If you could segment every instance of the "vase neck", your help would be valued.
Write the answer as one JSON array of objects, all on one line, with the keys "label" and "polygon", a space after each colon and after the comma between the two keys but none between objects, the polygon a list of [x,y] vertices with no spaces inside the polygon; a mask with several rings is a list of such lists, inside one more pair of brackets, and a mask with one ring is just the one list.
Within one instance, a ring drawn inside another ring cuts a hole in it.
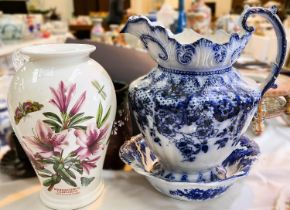
[{"label": "vase neck", "polygon": [[45,62],[47,61],[56,63],[59,62],[68,62],[72,63],[79,62],[85,59],[88,59],[90,53],[94,51],[95,47],[91,45],[81,44],[46,44],[44,45],[37,45],[29,47],[23,48],[21,51],[21,53],[29,57],[30,60],[33,61]]},{"label": "vase neck", "polygon": [[29,60],[32,62],[52,64],[60,64],[64,65],[68,64],[71,65],[86,61],[87,60],[89,59],[89,55],[76,55],[74,56],[68,56],[54,57],[50,57],[50,56],[38,58],[39,57],[31,57]]}]

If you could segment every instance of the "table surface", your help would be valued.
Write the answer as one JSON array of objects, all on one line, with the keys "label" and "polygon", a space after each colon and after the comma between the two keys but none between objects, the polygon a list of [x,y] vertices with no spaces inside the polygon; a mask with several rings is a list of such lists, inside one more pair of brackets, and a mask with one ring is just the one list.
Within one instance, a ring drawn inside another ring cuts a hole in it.
[{"label": "table surface", "polygon": [[[213,210],[273,210],[277,199],[283,187],[290,184],[290,127],[285,126],[281,121],[272,119],[271,121],[267,121],[268,125],[266,131],[260,137],[254,137],[249,134],[260,146],[262,153],[252,170],[249,176],[241,182],[236,184],[221,197],[207,202],[187,202],[175,200],[167,197],[159,193],[152,188],[145,178],[133,172],[116,171],[104,171],[103,175],[106,187],[103,194],[97,201],[81,209],[88,210],[113,210],[117,209],[126,210],[158,210],[162,209],[171,210],[200,210],[200,209]],[[44,210],[49,209],[40,202],[39,196],[40,186],[36,178],[17,180],[13,180],[0,173],[0,210],[14,210],[31,209]]]}]

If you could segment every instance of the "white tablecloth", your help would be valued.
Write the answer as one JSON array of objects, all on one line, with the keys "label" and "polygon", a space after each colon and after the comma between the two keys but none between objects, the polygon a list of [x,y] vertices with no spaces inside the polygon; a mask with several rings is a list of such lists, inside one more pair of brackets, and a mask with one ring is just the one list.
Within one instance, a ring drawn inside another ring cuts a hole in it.
[{"label": "white tablecloth", "polygon": [[[262,136],[255,138],[261,148],[262,154],[248,177],[242,182],[235,185],[221,197],[207,202],[183,202],[169,198],[155,191],[149,184],[145,178],[133,172],[128,172],[118,171],[120,172],[106,171],[103,174],[106,186],[103,194],[97,201],[82,209],[89,210],[172,210],[273,210],[281,189],[285,186],[290,184],[290,129],[277,120],[272,119]],[[39,198],[39,194],[40,187],[36,178],[15,181],[7,179],[5,180],[2,174],[2,182],[0,182],[0,210],[18,210],[22,209],[41,210],[49,209],[43,206]]]}]

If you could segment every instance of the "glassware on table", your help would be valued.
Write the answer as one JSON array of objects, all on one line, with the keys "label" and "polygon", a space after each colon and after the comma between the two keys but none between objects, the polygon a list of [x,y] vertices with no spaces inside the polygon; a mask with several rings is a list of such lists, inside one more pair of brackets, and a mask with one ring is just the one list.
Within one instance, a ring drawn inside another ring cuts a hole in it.
[{"label": "glassware on table", "polygon": [[102,19],[98,18],[93,18],[95,19],[92,19],[93,24],[93,28],[91,30],[91,40],[94,41],[99,42],[103,42],[104,40],[104,33],[105,31],[102,25]]}]

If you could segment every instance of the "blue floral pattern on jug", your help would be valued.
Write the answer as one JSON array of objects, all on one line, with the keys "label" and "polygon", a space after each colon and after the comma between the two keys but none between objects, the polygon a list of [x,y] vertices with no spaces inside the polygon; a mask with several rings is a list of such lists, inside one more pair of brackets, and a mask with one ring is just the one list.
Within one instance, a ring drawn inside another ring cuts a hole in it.
[{"label": "blue floral pattern on jug", "polygon": [[[244,34],[240,35],[236,33],[230,35],[220,31],[218,33],[227,37],[228,42],[215,43],[214,41],[206,38],[200,38],[200,35],[192,31],[190,35],[199,37],[199,39],[188,44],[182,44],[177,41],[177,36],[175,36],[165,28],[154,24],[147,18],[143,16],[134,16],[129,18],[128,22],[122,32],[128,32],[138,37],[143,42],[144,46],[149,52],[153,59],[160,65],[167,68],[180,69],[187,70],[199,68],[199,69],[210,68],[222,68],[226,66],[231,66],[238,58],[240,54],[245,47],[251,36],[252,32],[247,32]],[[138,28],[142,31],[135,30],[135,28]]]},{"label": "blue floral pattern on jug", "polygon": [[152,151],[148,146],[142,134],[133,137],[120,148],[120,157],[125,163],[129,165],[138,173],[144,175],[153,186],[159,191],[174,198],[182,200],[205,200],[214,198],[220,195],[236,182],[244,177],[246,177],[258,155],[260,151],[258,145],[253,141],[245,137],[241,137],[238,144],[233,152],[223,161],[222,166],[218,169],[223,171],[223,177],[220,177],[215,173],[213,171],[206,176],[202,173],[197,174],[193,180],[192,175],[184,174],[178,177],[170,173],[163,175],[164,171],[160,166],[158,158],[154,155]]},{"label": "blue floral pattern on jug", "polygon": [[186,165],[190,163],[198,165],[205,155],[216,155],[213,153],[220,153],[220,156],[215,160],[210,160],[205,163],[210,168],[220,164],[231,152],[235,146],[245,127],[247,127],[254,113],[260,98],[260,91],[249,88],[236,72],[231,69],[226,69],[224,73],[213,75],[198,75],[173,73],[160,67],[154,69],[150,74],[142,78],[131,84],[130,93],[129,95],[133,111],[142,132],[146,139],[155,142],[150,144],[155,154],[160,158],[161,164],[165,162],[162,158],[164,153],[163,148],[173,144],[177,150],[176,157],[173,161],[173,164]]},{"label": "blue floral pattern on jug", "polygon": [[[151,72],[131,83],[129,91],[130,102],[138,125],[148,145],[159,161],[159,168],[164,179],[181,179],[191,181],[190,175],[199,173],[199,180],[203,181],[205,177],[214,176],[213,172],[234,152],[242,155],[244,151],[236,150],[240,143],[241,137],[245,132],[255,113],[259,102],[264,94],[269,88],[273,87],[285,59],[286,43],[285,32],[274,8],[268,9],[257,7],[246,9],[241,17],[242,33],[227,34],[222,32],[210,37],[202,37],[196,33],[186,31],[174,36],[170,31],[149,21],[146,17],[139,16],[131,17],[122,32],[128,32],[140,38],[152,57],[158,64]],[[273,24],[277,37],[278,45],[278,54],[269,79],[260,87],[248,83],[232,66],[242,52],[251,36],[254,28],[247,26],[247,18],[253,14],[259,14],[267,18]]]},{"label": "blue floral pattern on jug", "polygon": [[132,166],[134,170],[136,170],[142,173],[149,173],[164,180],[172,182],[185,182],[206,183],[224,181],[229,179],[233,179],[237,178],[241,176],[245,176],[249,171],[251,166],[256,159],[260,151],[258,145],[253,141],[243,136],[238,140],[238,143],[235,148],[229,156],[223,161],[221,165],[213,170],[206,173],[199,172],[194,175],[189,175],[185,173],[178,176],[174,175],[173,173],[169,173],[160,167],[160,163],[158,159],[147,145],[141,134],[132,138],[131,140],[124,144],[120,150],[120,156],[123,161],[127,164]]},{"label": "blue floral pattern on jug", "polygon": [[8,111],[7,107],[7,103],[6,99],[0,98],[0,147],[6,145],[9,141],[9,135],[11,134],[12,130],[10,123]]},{"label": "blue floral pattern on jug", "polygon": [[170,191],[170,194],[174,196],[182,197],[186,197],[189,200],[203,200],[212,199],[225,192],[229,187],[229,186],[225,187],[221,187],[213,189],[204,190],[200,189],[186,189],[182,190]]}]

